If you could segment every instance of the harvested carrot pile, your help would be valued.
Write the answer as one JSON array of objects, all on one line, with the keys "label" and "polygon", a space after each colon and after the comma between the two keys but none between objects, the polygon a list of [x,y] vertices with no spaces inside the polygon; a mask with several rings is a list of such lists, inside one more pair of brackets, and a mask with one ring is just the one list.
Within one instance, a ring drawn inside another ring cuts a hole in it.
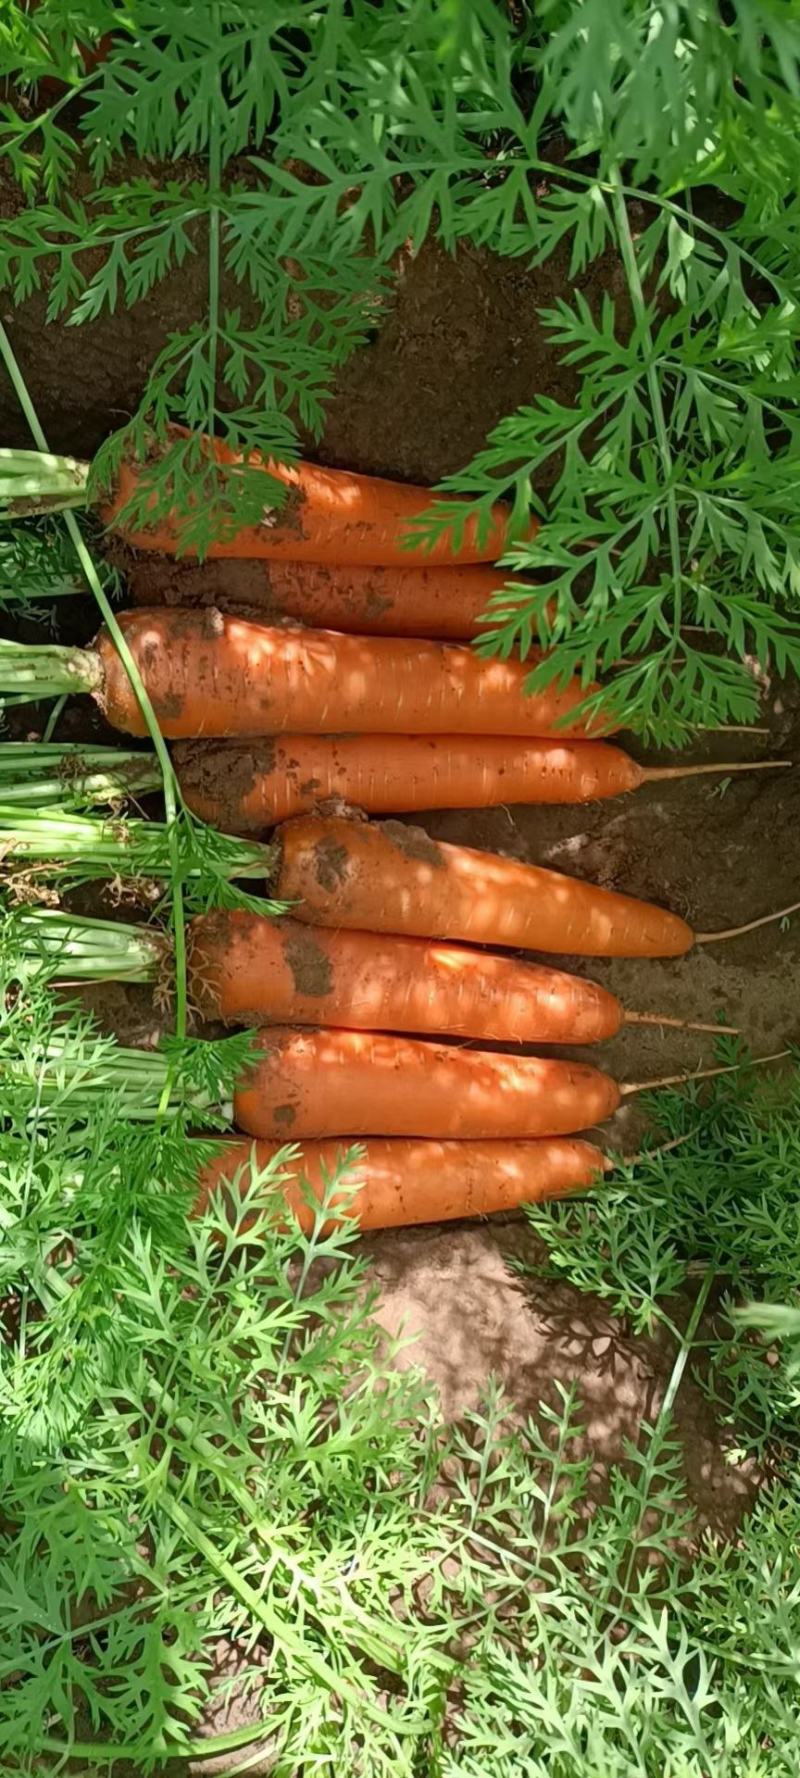
[{"label": "harvested carrot pile", "polygon": [[[604,1171],[600,1151],[568,1138],[603,1123],[629,1090],[593,1066],[515,1053],[511,1046],[589,1044],[611,1037],[623,1023],[682,1024],[652,1008],[627,1009],[600,985],[509,951],[588,957],[671,958],[735,933],[696,933],[676,912],[531,864],[432,840],[425,829],[367,816],[520,802],[580,804],[630,793],[650,781],[715,771],[776,769],[786,762],[645,769],[599,734],[586,709],[597,687],[563,676],[531,692],[528,661],[482,657],[468,644],[503,606],[502,579],[488,563],[507,546],[508,513],[496,508],[480,537],[472,520],[423,561],[408,529],[426,505],[426,491],[302,465],[285,470],[258,461],[255,468],[290,489],[282,513],[214,547],[214,554],[264,559],[264,621],[208,605],[133,608],[85,649],[16,650],[17,673],[40,689],[89,692],[117,730],[142,736],[148,725],[135,684],[147,695],[162,736],[178,742],[173,759],[184,805],[220,833],[258,837],[227,841],[225,875],[253,877],[263,857],[264,886],[289,916],[238,906],[195,916],[188,929],[188,987],[197,1013],[257,1033],[255,1056],[234,1081],[233,1121],[263,1144],[299,1139],[311,1189],[320,1190],[339,1141],[368,1138],[349,1211],[370,1227],[483,1213],[589,1185]],[[206,1172],[204,1184],[245,1178],[247,1147],[234,1140]],[[178,524],[127,534],[133,546],[175,552],[181,544]],[[127,463],[104,515],[114,524],[140,472]],[[208,440],[204,448],[223,461],[226,447]],[[719,1025],[684,1021],[685,1028],[718,1032]]]}]

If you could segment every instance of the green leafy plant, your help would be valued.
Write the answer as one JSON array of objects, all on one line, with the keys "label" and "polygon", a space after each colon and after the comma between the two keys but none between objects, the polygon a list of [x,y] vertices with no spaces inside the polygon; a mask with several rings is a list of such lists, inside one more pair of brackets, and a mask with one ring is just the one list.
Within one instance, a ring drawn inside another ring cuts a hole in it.
[{"label": "green leafy plant", "polygon": [[[674,1296],[699,1272],[714,1280],[722,1294],[718,1319],[709,1341],[705,1384],[740,1437],[762,1449],[771,1437],[795,1430],[794,1395],[787,1367],[774,1361],[766,1340],[742,1338],[736,1307],[755,1294],[784,1304],[794,1300],[797,1271],[800,1160],[800,1077],[795,1068],[770,1088],[746,1067],[733,1075],[675,1093],[658,1093],[652,1105],[668,1140],[665,1150],[643,1155],[597,1197],[527,1212],[546,1249],[546,1269],[604,1300],[637,1331],[648,1331],[658,1320],[673,1328]],[[736,1047],[720,1039],[728,1054]]]},{"label": "green leafy plant", "polygon": [[[788,1778],[799,1756],[795,1705],[800,1569],[797,1554],[799,1500],[796,1487],[765,1491],[740,1539],[729,1545],[707,1541],[688,1563],[684,1551],[690,1521],[686,1512],[680,1448],[669,1430],[669,1403],[610,1475],[607,1497],[588,1512],[586,1493],[590,1464],[575,1392],[560,1390],[556,1404],[515,1434],[502,1424],[502,1402],[472,1417],[458,1442],[464,1557],[461,1583],[480,1620],[475,1647],[465,1675],[442,1769],[447,1778],[479,1778],[490,1769],[502,1778],[571,1778],[578,1769],[594,1778],[650,1778],[663,1773]],[[691,1350],[692,1330],[686,1330],[676,1364]]]},{"label": "green leafy plant", "polygon": [[[690,724],[751,717],[758,695],[745,656],[782,672],[800,661],[795,611],[798,583],[796,368],[797,200],[800,26],[791,6],[736,0],[727,16],[713,0],[665,7],[647,0],[555,0],[531,16],[481,0],[456,8],[415,0],[314,10],[306,0],[219,0],[198,12],[184,0],[137,0],[133,7],[43,0],[31,25],[13,15],[0,48],[0,70],[35,87],[42,75],[68,82],[64,96],[25,115],[8,103],[0,120],[6,153],[27,201],[0,229],[0,280],[19,301],[48,276],[50,313],[79,324],[121,301],[136,303],[189,254],[201,254],[209,276],[204,318],[168,343],[150,372],[137,415],[104,453],[96,477],[109,477],[124,448],[152,454],[152,477],[139,497],[138,518],[173,506],[187,519],[186,542],[203,549],[215,528],[241,524],[264,499],[246,473],[231,478],[200,458],[198,439],[169,434],[173,421],[285,457],[298,449],[295,415],[316,431],[334,370],[374,318],[377,287],[397,248],[433,233],[450,249],[464,238],[539,263],[568,248],[573,280],[609,251],[621,265],[623,293],[592,309],[579,293],[542,313],[555,349],[576,372],[574,401],[539,398],[503,422],[473,463],[442,486],[474,497],[479,511],[510,490],[520,533],[532,511],[546,520],[537,539],[516,546],[507,564],[545,583],[499,594],[484,647],[502,653],[540,633],[554,650],[533,681],[577,668],[588,686],[598,669],[614,677],[593,705],[659,738],[682,736]],[[125,153],[171,159],[169,179],[131,178],[118,158]],[[102,62],[88,71],[73,45],[112,32]],[[423,529],[428,537],[464,521],[446,499]],[[65,197],[79,161],[88,163],[89,185],[79,199]],[[229,310],[221,298],[222,272],[242,292]],[[65,103],[78,97],[77,135],[65,127]]]},{"label": "green leafy plant", "polygon": [[[150,1767],[170,1751],[189,1751],[212,1683],[215,1646],[228,1639],[239,1695],[263,1694],[241,1741],[266,1739],[286,1772],[313,1749],[319,1769],[341,1770],[367,1735],[375,1770],[413,1772],[413,1750],[433,1731],[430,1680],[448,1669],[440,1629],[402,1618],[430,1564],[431,1530],[419,1502],[428,1472],[425,1423],[416,1382],[384,1367],[347,1226],[326,1232],[323,1202],[308,1236],[280,1222],[281,1156],[229,1201],[211,1201],[191,1219],[196,1169],[209,1145],[187,1138],[187,1117],[174,1096],[183,1079],[196,1122],[197,1076],[181,1047],[174,1092],[145,1130],[125,1120],[134,1079],[123,1079],[111,1046],[75,1015],[65,1023],[41,985],[14,991],[4,1040],[0,1191],[4,1232],[0,1273],[11,1329],[0,1349],[0,1465],[3,1481],[0,1720],[5,1768],[34,1769],[42,1754],[60,1751],[101,1763],[125,1755]],[[202,1077],[222,1094],[233,1057],[225,1046],[206,1049]],[[348,1160],[344,1153],[329,1192],[340,1191]],[[6,993],[16,980],[12,955],[3,970]]]},{"label": "green leafy plant", "polygon": [[[174,1755],[259,1757],[281,1778],[320,1772],[452,1777],[787,1778],[797,1770],[800,1501],[795,1484],[798,1079],[776,1099],[746,1073],[657,1102],[670,1149],[644,1157],[592,1198],[531,1213],[551,1267],[645,1332],[658,1319],[675,1337],[675,1361],[660,1409],[594,1503],[577,1391],[563,1391],[520,1427],[496,1390],[454,1430],[380,1335],[350,1227],[327,1229],[322,1204],[307,1235],[281,1220],[282,1156],[197,1213],[197,1181],[249,1040],[186,1042],[183,906],[241,895],[228,879],[267,871],[266,850],[215,837],[183,815],[151,710],[152,743],[142,783],[165,787],[165,826],[118,812],[116,759],[60,760],[46,747],[0,759],[3,875],[28,894],[111,876],[154,891],[174,938],[177,1036],[152,1053],[128,1052],[52,993],[54,983],[114,969],[149,977],[165,954],[161,927],[109,928],[50,908],[4,908],[0,931],[0,1227],[0,1764],[9,1777],[70,1756],[90,1770],[124,1757],[147,1772]],[[501,427],[475,466],[447,484],[488,500],[511,490],[520,532],[533,509],[549,522],[511,561],[550,584],[500,596],[487,649],[528,646],[538,628],[555,646],[553,670],[612,674],[603,702],[658,735],[752,709],[755,693],[738,660],[796,665],[795,376],[797,22],[790,4],[555,0],[527,9],[402,0],[387,5],[165,0],[45,0],[32,12],[11,4],[0,22],[0,67],[22,84],[0,127],[26,206],[0,226],[0,277],[16,300],[47,279],[52,312],[83,322],[119,301],[136,302],[187,254],[204,255],[207,311],[152,367],[139,411],[97,472],[110,475],[121,449],[150,451],[155,501],[185,507],[195,546],[249,514],[249,480],[208,473],[173,422],[285,456],[298,448],[297,418],[317,429],[332,373],[375,315],[391,254],[431,233],[541,258],[570,243],[574,276],[609,248],[619,255],[626,292],[616,310],[557,305],[548,320],[579,384],[574,405],[539,402]],[[781,1485],[765,1491],[734,1543],[694,1547],[671,1411],[687,1366],[693,1364],[740,1441],[782,1460]],[[46,563],[41,520],[6,533],[28,583],[64,591],[73,558],[108,622],[107,594],[71,511],[63,521],[72,556]],[[207,1708],[235,1698],[245,1721],[228,1735],[205,1735]],[[0,343],[41,454],[47,444],[1,327]],[[26,464],[6,500],[41,494],[40,458]],[[84,498],[73,468],[54,461],[55,493]],[[732,207],[722,225],[703,195],[712,180]],[[112,807],[104,821],[83,812],[95,794]],[[129,149],[147,171],[119,177]],[[346,1190],[346,1153],[328,1191]],[[226,314],[222,279],[241,288]],[[431,526],[458,523],[447,501]]]},{"label": "green leafy plant", "polygon": [[[374,1323],[351,1228],[326,1229],[324,1202],[306,1236],[280,1219],[281,1157],[192,1218],[196,1169],[210,1142],[189,1136],[199,1087],[223,1099],[238,1058],[229,1045],[174,1046],[170,1095],[144,1128],[127,1114],[158,1088],[159,1058],[142,1058],[144,1083],[83,1015],[56,1007],[43,982],[21,979],[14,945],[6,944],[0,973],[7,1014],[0,1057],[4,1110],[0,1144],[1,1278],[6,1315],[0,1358],[2,1737],[4,1772],[37,1771],[43,1758],[69,1754],[96,1769],[124,1756],[149,1772],[171,1755],[257,1754],[278,1773],[348,1770],[466,1778],[587,1772],[631,1778],[663,1772],[787,1775],[796,1768],[799,1503],[794,1486],[767,1491],[734,1545],[705,1544],[687,1563],[688,1516],[670,1412],[710,1297],[710,1270],[683,1332],[659,1416],[611,1473],[606,1500],[587,1511],[590,1462],[575,1388],[520,1427],[496,1390],[451,1433],[438,1424],[429,1390],[397,1368]],[[203,1715],[226,1698],[237,1700],[241,1727],[207,1737]],[[346,1190],[347,1155],[328,1190]]]}]

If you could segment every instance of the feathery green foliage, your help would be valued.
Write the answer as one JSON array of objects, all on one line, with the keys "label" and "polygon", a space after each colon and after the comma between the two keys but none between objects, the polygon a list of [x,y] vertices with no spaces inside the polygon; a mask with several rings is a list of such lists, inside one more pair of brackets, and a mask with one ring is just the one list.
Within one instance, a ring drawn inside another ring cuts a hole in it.
[{"label": "feathery green foliage", "polygon": [[[505,652],[541,631],[556,651],[534,674],[613,672],[603,705],[655,737],[682,736],[690,723],[747,719],[757,703],[747,654],[780,672],[800,662],[795,614],[800,570],[796,339],[800,21],[791,0],[621,0],[554,0],[533,10],[497,7],[489,0],[312,4],[310,0],[220,0],[199,9],[188,1],[43,0],[31,19],[14,6],[0,36],[0,71],[26,84],[30,104],[2,108],[0,138],[26,203],[0,227],[0,283],[19,301],[46,279],[50,314],[79,325],[120,302],[135,304],[190,254],[202,262],[208,286],[203,315],[169,340],[149,373],[138,413],[102,454],[96,477],[109,477],[125,447],[153,456],[136,515],[152,497],[184,514],[184,544],[205,549],[212,534],[263,515],[264,478],[227,474],[201,458],[198,440],[169,434],[173,422],[286,458],[298,450],[297,422],[318,433],[335,369],[379,315],[386,273],[396,249],[434,234],[449,249],[465,238],[536,263],[563,252],[574,280],[603,254],[619,260],[623,292],[593,311],[577,291],[543,314],[555,350],[576,372],[574,400],[539,398],[502,422],[474,462],[442,485],[486,504],[510,490],[520,533],[531,510],[548,521],[534,544],[519,544],[508,564],[549,584],[498,596],[485,648]],[[94,43],[112,30],[105,60],[87,72],[74,41]],[[459,523],[446,499],[422,529],[428,536]],[[131,176],[119,159],[127,152],[161,169]],[[90,172],[77,197],[68,193],[79,160]],[[44,75],[67,82],[62,98],[36,85]]]},{"label": "feathery green foliage", "polygon": [[[791,1346],[780,1363],[770,1344],[776,1330],[763,1308],[764,1338],[743,1338],[737,1306],[751,1296],[790,1306],[797,1301],[797,1259],[800,1236],[800,1075],[795,1068],[769,1085],[745,1067],[733,1075],[654,1098],[654,1108],[668,1142],[680,1137],[680,1147],[643,1156],[597,1197],[527,1212],[547,1251],[547,1270],[600,1297],[636,1331],[646,1331],[659,1319],[670,1325],[670,1300],[699,1268],[718,1281],[722,1301],[708,1343],[711,1371],[707,1383],[720,1411],[746,1442],[763,1449],[770,1437],[797,1435],[796,1397]],[[736,1054],[736,1042],[719,1040],[726,1059]],[[751,1312],[755,1327],[762,1311]]]},{"label": "feathery green foliage", "polygon": [[[675,1365],[661,1408],[594,1504],[578,1391],[563,1391],[520,1428],[496,1391],[455,1430],[383,1344],[351,1230],[281,1226],[279,1161],[192,1219],[197,1175],[250,1040],[198,1045],[181,1036],[136,1060],[50,991],[72,961],[88,974],[108,934],[50,912],[6,916],[0,940],[0,1230],[0,1770],[10,1778],[70,1752],[88,1770],[124,1756],[145,1772],[193,1750],[210,1701],[245,1699],[243,1728],[202,1743],[203,1753],[266,1748],[278,1778],[324,1773],[451,1778],[788,1778],[797,1771],[800,1505],[795,1468],[763,1496],[733,1546],[708,1541],[687,1561],[688,1515],[671,1410],[685,1370],[702,1356],[701,1381],[744,1445],[797,1447],[798,1082],[773,1102],[746,1076],[658,1101],[665,1132],[682,1146],[645,1159],[593,1197],[531,1213],[555,1274],[601,1296],[641,1334],[660,1318],[675,1334]],[[192,545],[262,512],[263,483],[198,466],[196,444],[169,433],[174,422],[286,457],[299,448],[298,421],[317,431],[335,367],[380,313],[390,256],[406,241],[469,239],[530,260],[569,250],[573,278],[609,250],[622,262],[625,297],[595,314],[577,296],[546,316],[555,345],[577,372],[573,404],[538,401],[501,425],[473,466],[445,484],[487,502],[510,489],[519,533],[532,509],[549,521],[510,561],[551,584],[499,597],[486,649],[504,651],[544,630],[558,671],[613,674],[606,701],[656,735],[753,709],[743,654],[796,667],[797,68],[800,25],[793,0],[554,0],[506,9],[485,0],[209,0],[45,0],[33,11],[9,4],[0,23],[0,71],[24,86],[0,111],[0,142],[26,201],[0,224],[0,285],[17,301],[46,281],[51,312],[81,325],[119,302],[137,303],[190,254],[207,270],[206,310],[151,366],[139,411],[98,465],[97,482],[128,447],[152,451],[151,492],[184,512]],[[265,864],[168,808],[168,825],[82,815],[64,798],[34,820],[12,796],[0,813],[4,879],[19,889],[116,876],[181,907],[226,897],[231,871]],[[42,565],[43,527],[6,530],[8,587],[65,590],[71,558]],[[88,70],[81,47],[116,32],[107,61]],[[702,1270],[684,1327],[672,1300]],[[120,178],[120,156],[133,151],[144,170]],[[0,783],[23,791],[13,759]],[[345,1154],[329,1192],[347,1183]]]}]

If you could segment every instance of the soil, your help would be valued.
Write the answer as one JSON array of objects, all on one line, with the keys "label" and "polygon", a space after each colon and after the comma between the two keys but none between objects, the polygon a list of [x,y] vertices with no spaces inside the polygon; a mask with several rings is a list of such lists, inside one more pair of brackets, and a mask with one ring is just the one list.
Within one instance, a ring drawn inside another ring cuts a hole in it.
[{"label": "soil", "polygon": [[[465,464],[500,417],[539,392],[568,400],[573,382],[551,349],[535,312],[569,287],[565,257],[539,271],[465,247],[453,258],[431,244],[400,264],[395,301],[371,343],[356,354],[340,375],[316,455],[327,463],[429,483]],[[633,1339],[603,1308],[556,1283],[520,1283],[504,1262],[533,1244],[520,1222],[454,1226],[372,1236],[364,1243],[381,1290],[381,1316],[389,1331],[405,1327],[419,1336],[410,1359],[423,1365],[451,1417],[474,1405],[490,1373],[500,1374],[518,1411],[528,1413],[557,1381],[579,1377],[586,1410],[587,1438],[600,1472],[623,1451],[623,1441],[656,1414],[672,1361],[668,1340]],[[507,807],[479,813],[449,812],[421,818],[427,834],[545,864],[666,904],[703,931],[747,921],[800,896],[800,771],[653,785],[622,801],[576,809]],[[171,329],[191,323],[205,294],[192,258],[145,302],[80,330],[43,326],[43,304],[37,296],[19,313],[4,315],[53,448],[88,455],[133,409],[147,366]],[[759,1055],[800,1039],[800,1015],[795,984],[799,920],[783,933],[776,925],[671,962],[562,963],[603,981],[632,1009],[707,1020],[723,1010]],[[758,1482],[753,1468],[734,1462],[701,1394],[687,1376],[680,1387],[677,1412],[691,1497],[700,1523],[730,1534]],[[640,1080],[694,1068],[712,1058],[712,1039],[664,1027],[628,1027],[603,1050],[602,1062],[621,1079]],[[800,694],[775,681],[764,689],[764,735],[709,735],[693,759],[800,758]],[[157,1020],[145,989],[94,990],[91,1002],[127,1040],[151,1041]],[[249,566],[217,562],[205,568],[211,602],[233,596],[247,610]],[[199,572],[149,558],[142,567],[151,597],[175,596],[183,577]],[[620,295],[618,267],[600,260],[580,282],[590,301],[603,290]],[[0,427],[6,442],[29,443],[9,389],[0,389]],[[617,1147],[635,1148],[642,1115],[633,1102],[620,1113],[610,1138]],[[97,730],[97,720],[68,711],[59,732],[73,739]]]}]

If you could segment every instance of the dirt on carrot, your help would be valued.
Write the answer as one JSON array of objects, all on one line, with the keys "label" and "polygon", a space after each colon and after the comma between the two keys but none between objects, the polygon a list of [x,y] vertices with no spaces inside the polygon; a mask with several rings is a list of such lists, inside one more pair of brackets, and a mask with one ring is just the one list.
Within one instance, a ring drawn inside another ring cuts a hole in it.
[{"label": "dirt on carrot", "polygon": [[406,825],[396,820],[388,820],[381,824],[383,832],[398,852],[407,859],[426,864],[437,870],[444,869],[445,859],[440,847],[422,828],[411,825]]},{"label": "dirt on carrot", "polygon": [[295,933],[284,941],[284,953],[291,972],[296,991],[303,995],[324,997],[330,993],[332,988],[332,971],[329,959],[309,935]]},{"label": "dirt on carrot", "polygon": [[315,874],[321,887],[328,891],[333,890],[337,883],[343,882],[346,872],[348,857],[347,848],[331,839],[322,841],[315,849],[314,856]]},{"label": "dirt on carrot", "polygon": [[201,806],[209,802],[225,801],[233,808],[253,789],[257,769],[272,770],[277,747],[268,735],[258,741],[258,759],[245,743],[224,753],[217,743],[200,740],[177,744],[173,750],[173,759],[187,800],[197,800]]}]

